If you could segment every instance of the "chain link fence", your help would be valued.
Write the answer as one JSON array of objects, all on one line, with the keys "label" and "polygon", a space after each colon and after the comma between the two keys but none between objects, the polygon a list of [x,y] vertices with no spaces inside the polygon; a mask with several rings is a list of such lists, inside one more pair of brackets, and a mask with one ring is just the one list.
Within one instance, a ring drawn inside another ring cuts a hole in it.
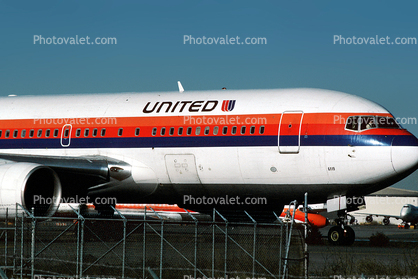
[{"label": "chain link fence", "polygon": [[[289,225],[278,221],[274,223],[262,224],[251,221],[239,223],[229,222],[214,210],[214,221],[192,221],[172,222],[162,219],[150,220],[145,217],[141,219],[127,219],[122,215],[111,219],[75,217],[34,217],[28,212],[16,208],[15,218],[8,218],[0,227],[0,238],[4,252],[0,259],[2,268],[10,278],[91,278],[179,278],[183,279],[202,278],[285,278],[303,276],[303,238],[300,231],[295,229],[290,233]],[[287,242],[292,246],[287,258],[285,276],[283,277],[284,263]]]}]

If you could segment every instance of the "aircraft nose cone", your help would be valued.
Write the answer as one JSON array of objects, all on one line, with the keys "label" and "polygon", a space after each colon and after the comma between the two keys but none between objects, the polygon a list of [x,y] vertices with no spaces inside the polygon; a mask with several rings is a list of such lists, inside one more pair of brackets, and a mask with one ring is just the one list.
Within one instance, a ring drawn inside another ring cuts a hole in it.
[{"label": "aircraft nose cone", "polygon": [[413,172],[414,170],[418,169],[418,139],[412,135],[406,136],[397,136],[393,139],[392,144],[392,149],[391,153],[392,161],[392,165],[394,169],[397,173],[409,172]]},{"label": "aircraft nose cone", "polygon": [[411,216],[410,216],[412,209],[411,210],[411,205],[407,204],[408,205],[404,205],[402,209],[401,208],[400,216],[402,220],[406,222],[410,222],[411,220]]}]

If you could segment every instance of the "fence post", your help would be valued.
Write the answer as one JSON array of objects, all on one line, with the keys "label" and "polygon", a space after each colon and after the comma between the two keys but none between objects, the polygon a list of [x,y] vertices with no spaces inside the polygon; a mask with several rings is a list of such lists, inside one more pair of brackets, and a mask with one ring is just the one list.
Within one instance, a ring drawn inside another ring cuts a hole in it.
[{"label": "fence post", "polygon": [[160,251],[160,276],[159,274],[160,279],[162,279],[163,263],[163,252],[164,234],[164,220],[151,206],[150,208],[153,212],[161,221],[161,228],[160,232],[161,236]]},{"label": "fence post", "polygon": [[[224,273],[225,278],[228,278],[227,273],[227,254],[228,248],[227,244],[228,240],[228,220],[215,209],[214,210],[214,217],[217,213],[222,219],[225,223],[225,241],[224,258]],[[215,218],[214,219],[215,221]],[[214,276],[213,277],[214,279]]]},{"label": "fence post", "polygon": [[198,220],[186,209],[184,209],[187,214],[194,220],[195,224],[195,233],[194,242],[195,240],[194,249],[194,278],[198,277],[197,276],[197,257],[198,239]]},{"label": "fence post", "polygon": [[84,223],[85,219],[80,215],[81,219],[81,227],[80,244],[80,273],[79,278],[81,279],[83,276],[83,260],[84,242]]},{"label": "fence post", "polygon": [[77,210],[75,209],[70,205],[69,206],[72,210],[77,216],[77,225],[78,223],[77,232],[77,255],[76,274],[76,278],[82,278],[83,268],[83,258],[84,238],[84,218],[81,214],[81,209],[79,206]]},{"label": "fence post", "polygon": [[9,265],[7,263],[8,253],[7,249],[8,245],[8,206],[6,209],[6,215],[5,228],[6,226],[5,235],[5,261],[4,265],[7,266]]},{"label": "fence post", "polygon": [[21,245],[20,247],[21,251],[20,268],[20,278],[23,279],[23,256],[24,250],[23,252],[24,244],[24,216],[25,212],[22,211],[22,215],[21,230]]},{"label": "fence post", "polygon": [[213,210],[213,214],[212,231],[212,274],[212,278],[215,278],[214,272],[215,270],[215,217],[216,211],[214,207]]},{"label": "fence post", "polygon": [[283,229],[284,231],[283,224],[284,226],[283,222],[275,212],[273,212],[273,213],[277,220],[279,224],[280,228],[280,236],[279,253],[279,279],[281,276],[282,268],[281,270],[282,262],[282,254],[283,246],[282,248],[283,238]]},{"label": "fence post", "polygon": [[252,277],[255,278],[255,267],[256,249],[256,238],[257,222],[253,219],[251,215],[245,211],[244,211],[249,218],[250,218],[254,225],[253,243],[253,252],[252,259],[253,263],[252,270]]},{"label": "fence post", "polygon": [[80,220],[81,219],[77,218],[77,241],[76,248],[77,246],[76,254],[77,252],[76,257],[77,262],[76,265],[76,278],[78,278],[80,271],[79,272],[80,268],[79,264],[80,256]]},{"label": "fence post", "polygon": [[126,252],[126,234],[127,220],[124,215],[123,215],[113,206],[110,207],[123,219],[123,226],[124,224],[123,233],[123,243],[122,268],[122,279],[124,279],[125,271]]},{"label": "fence post", "polygon": [[227,271],[227,259],[228,243],[228,222],[225,218],[225,253],[224,260],[225,258],[224,267],[224,272],[225,274],[224,273],[225,278],[228,278]]},{"label": "fence post", "polygon": [[127,221],[125,218],[123,222],[124,223],[124,227],[123,240],[123,256],[122,275],[122,279],[124,279],[125,274],[125,270],[126,254],[126,237],[127,225]]},{"label": "fence post", "polygon": [[15,215],[15,219],[14,226],[15,226],[14,233],[14,240],[13,257],[13,275],[17,274],[16,262],[17,254],[17,243],[18,223],[18,204],[16,203]]},{"label": "fence post", "polygon": [[31,278],[34,278],[34,273],[35,255],[35,236],[36,220],[34,214],[34,209],[33,206],[31,211],[32,215],[32,220],[31,239]]},{"label": "fence post", "polygon": [[143,277],[141,278],[147,278],[145,277],[146,265],[146,224],[147,226],[146,219],[146,215],[147,209],[145,205],[144,210],[143,228]]},{"label": "fence post", "polygon": [[[293,203],[293,207],[294,205],[293,214],[291,220],[289,233],[287,237],[286,250],[285,255],[285,259],[283,271],[283,279],[285,279],[287,268],[288,258],[291,240],[291,236],[293,228],[294,218],[295,218],[295,214],[297,207],[297,201],[295,200],[289,204],[289,212]],[[288,228],[288,226],[285,227]]]},{"label": "fence post", "polygon": [[164,235],[164,221],[165,220],[161,219],[161,238],[160,255],[160,279],[162,279],[163,263],[163,251]]},{"label": "fence post", "polygon": [[305,196],[304,204],[305,218],[305,231],[304,254],[305,258],[304,267],[304,271],[305,279],[308,279],[308,256],[309,258],[308,249],[307,239],[308,235],[308,194],[306,191]]}]

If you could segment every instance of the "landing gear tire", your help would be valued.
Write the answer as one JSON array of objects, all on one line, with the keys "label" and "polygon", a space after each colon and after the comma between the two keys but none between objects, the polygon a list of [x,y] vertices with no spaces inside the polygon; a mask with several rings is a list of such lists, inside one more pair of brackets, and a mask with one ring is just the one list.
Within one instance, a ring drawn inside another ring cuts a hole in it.
[{"label": "landing gear tire", "polygon": [[331,228],[328,233],[328,240],[331,245],[341,245],[341,240],[343,237],[343,231],[340,226],[335,226]]},{"label": "landing gear tire", "polygon": [[373,221],[373,217],[371,216],[367,216],[366,218],[366,222],[371,223]]},{"label": "landing gear tire", "polygon": [[334,226],[329,230],[328,235],[328,240],[331,245],[344,245],[348,246],[353,244],[355,239],[355,234],[354,230],[350,227],[348,226],[344,226],[344,229],[339,226]]},{"label": "landing gear tire", "polygon": [[390,222],[389,218],[384,218],[383,221],[384,226],[385,225],[389,225],[390,223]]}]

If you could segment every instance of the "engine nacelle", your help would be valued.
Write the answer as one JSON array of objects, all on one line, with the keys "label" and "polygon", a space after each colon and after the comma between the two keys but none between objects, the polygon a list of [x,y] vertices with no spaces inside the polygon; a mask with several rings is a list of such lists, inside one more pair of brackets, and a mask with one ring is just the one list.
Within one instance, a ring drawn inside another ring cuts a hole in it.
[{"label": "engine nacelle", "polygon": [[34,207],[34,212],[36,216],[52,216],[58,208],[62,196],[61,184],[58,175],[50,168],[39,164],[31,163],[8,163],[0,166],[0,217],[5,219],[6,209],[8,207],[8,217],[14,217],[16,213],[16,203],[21,204],[24,208],[30,212]]},{"label": "engine nacelle", "polygon": [[116,161],[118,160],[109,161],[108,167],[109,171],[110,181],[104,184],[96,186],[90,188],[88,194],[93,199],[107,197],[115,198],[118,203],[138,203],[142,197],[150,196],[158,187],[158,179],[155,173],[152,169],[140,162],[128,159],[127,161]]}]

